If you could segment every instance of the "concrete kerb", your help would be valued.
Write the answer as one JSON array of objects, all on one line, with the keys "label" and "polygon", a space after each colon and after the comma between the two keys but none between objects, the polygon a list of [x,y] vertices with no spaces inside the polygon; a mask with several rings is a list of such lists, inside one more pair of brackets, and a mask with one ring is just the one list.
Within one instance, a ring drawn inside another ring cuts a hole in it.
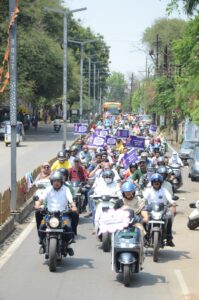
[{"label": "concrete kerb", "polygon": [[[22,207],[15,213],[11,213],[10,217],[0,226],[0,243],[1,243],[14,231],[15,227],[15,222],[19,223],[23,223],[23,222],[34,209],[34,202],[31,197],[30,199],[26,201]],[[71,147],[76,144],[76,143],[79,138],[79,135],[70,146]],[[55,158],[49,161],[53,162],[51,161],[57,159]]]}]

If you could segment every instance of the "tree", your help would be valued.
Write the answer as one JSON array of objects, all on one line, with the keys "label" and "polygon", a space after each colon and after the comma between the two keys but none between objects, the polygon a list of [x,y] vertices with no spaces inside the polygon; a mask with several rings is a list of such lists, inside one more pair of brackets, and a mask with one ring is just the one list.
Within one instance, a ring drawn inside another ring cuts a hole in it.
[{"label": "tree", "polygon": [[197,9],[199,5],[199,0],[171,0],[169,4],[168,5],[167,10],[170,14],[174,9],[178,9],[179,11],[179,2],[182,2],[183,6],[183,8],[186,14],[191,16],[192,15],[195,13],[199,12],[198,11]]},{"label": "tree", "polygon": [[108,100],[113,99],[122,103],[125,105],[127,101],[127,92],[128,84],[123,73],[117,72],[113,72],[109,78],[107,80],[107,84],[108,88],[107,97]]}]

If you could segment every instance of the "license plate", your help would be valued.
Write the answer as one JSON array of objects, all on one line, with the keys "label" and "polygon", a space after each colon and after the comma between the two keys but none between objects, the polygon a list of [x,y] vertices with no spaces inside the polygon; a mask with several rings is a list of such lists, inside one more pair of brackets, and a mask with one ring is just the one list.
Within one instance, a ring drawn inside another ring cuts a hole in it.
[{"label": "license plate", "polygon": [[150,224],[156,224],[154,223],[159,224],[164,224],[166,222],[162,221],[149,221]]},{"label": "license plate", "polygon": [[46,232],[63,232],[63,229],[52,229],[48,228],[47,227]]}]

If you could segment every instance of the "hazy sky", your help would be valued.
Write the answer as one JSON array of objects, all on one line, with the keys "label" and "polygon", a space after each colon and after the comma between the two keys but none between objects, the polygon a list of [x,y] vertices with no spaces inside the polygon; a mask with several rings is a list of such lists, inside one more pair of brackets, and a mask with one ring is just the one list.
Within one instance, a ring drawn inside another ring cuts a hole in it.
[{"label": "hazy sky", "polygon": [[[64,0],[70,9],[74,9],[83,7],[87,7],[87,11],[80,12],[74,14],[75,18],[80,18],[82,21],[82,25],[91,27],[91,28],[95,33],[99,33],[104,36],[106,43],[111,47],[110,52],[110,60],[111,62],[110,67],[111,71],[118,71],[123,73],[126,75],[133,72],[139,77],[143,75],[145,70],[146,54],[144,51],[144,47],[141,42],[143,33],[147,27],[151,26],[156,19],[164,17],[167,17],[166,11],[166,7],[169,1],[170,0]],[[184,17],[176,12],[170,17]]]}]

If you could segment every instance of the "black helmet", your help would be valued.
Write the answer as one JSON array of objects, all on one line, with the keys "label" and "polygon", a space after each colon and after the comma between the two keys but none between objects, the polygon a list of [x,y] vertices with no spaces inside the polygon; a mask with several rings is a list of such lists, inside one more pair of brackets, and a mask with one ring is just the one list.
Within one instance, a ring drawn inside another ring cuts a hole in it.
[{"label": "black helmet", "polygon": [[65,180],[63,181],[67,181],[68,179],[69,173],[67,169],[65,168],[61,168],[56,171],[59,171],[61,173]]},{"label": "black helmet", "polygon": [[58,151],[57,157],[59,161],[65,161],[66,159],[66,157],[64,151],[60,151],[59,153]]},{"label": "black helmet", "polygon": [[63,176],[60,171],[56,171],[51,175],[50,180],[51,184],[53,184],[53,182],[57,180],[61,182],[62,186],[64,182],[64,180]]},{"label": "black helmet", "polygon": [[71,152],[71,149],[67,147],[66,149],[65,147],[64,153],[66,154]]},{"label": "black helmet", "polygon": [[136,168],[137,170],[138,166],[136,162],[132,162],[129,166],[129,169],[134,168]]},{"label": "black helmet", "polygon": [[157,162],[158,166],[164,166],[165,164],[165,160],[164,156],[160,156],[159,158],[158,156]]}]

